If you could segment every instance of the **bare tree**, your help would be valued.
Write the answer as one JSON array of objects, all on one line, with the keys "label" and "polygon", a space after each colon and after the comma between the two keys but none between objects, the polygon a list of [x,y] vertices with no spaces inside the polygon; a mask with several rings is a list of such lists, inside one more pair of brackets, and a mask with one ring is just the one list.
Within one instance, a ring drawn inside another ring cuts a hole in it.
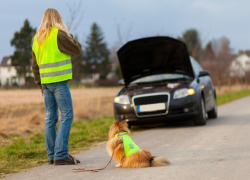
[{"label": "bare tree", "polygon": [[119,48],[118,46],[113,46],[110,50],[110,56],[111,64],[112,68],[111,69],[113,76],[113,78],[117,78],[121,79],[122,77],[120,67],[118,58],[117,53],[117,52]]},{"label": "bare tree", "polygon": [[206,61],[201,61],[201,63],[202,67],[210,72],[210,75],[214,84],[219,88],[223,85],[228,85],[230,89],[231,85],[230,67],[233,59],[232,49],[230,46],[230,42],[227,38],[223,37],[222,38],[214,40],[208,43],[203,53],[203,59]]},{"label": "bare tree", "polygon": [[[69,11],[69,17],[68,21],[66,21],[67,26],[69,31],[76,36],[76,37],[78,40],[78,36],[76,35],[76,31],[80,24],[83,18],[82,2],[79,0],[79,2],[78,3],[68,4],[67,2],[67,6]],[[75,82],[79,82],[83,76],[83,63],[82,65],[83,59],[83,54],[79,54],[81,55],[73,56],[72,59],[72,68],[74,72],[73,75],[74,76],[73,78]]]},{"label": "bare tree", "polygon": [[79,25],[81,22],[83,18],[82,1],[80,1],[76,4],[77,3],[71,4],[67,3],[67,5],[69,12],[69,18],[67,22],[66,23],[69,31],[73,33],[75,33],[75,32],[79,26]]},{"label": "bare tree", "polygon": [[112,68],[111,69],[113,75],[120,79],[122,77],[121,73],[118,59],[117,54],[117,52],[121,46],[123,46],[129,39],[130,33],[132,28],[132,24],[130,24],[130,25],[126,31],[122,31],[123,28],[121,28],[121,23],[119,23],[115,22],[117,33],[118,40],[115,43],[111,48],[110,51],[110,59]]},{"label": "bare tree", "polygon": [[230,81],[230,73],[229,71],[233,56],[232,52],[232,48],[230,46],[230,41],[225,37],[223,37],[221,38],[212,42],[213,48],[215,54],[215,58],[216,64],[215,62],[216,67],[213,67],[217,70],[216,75],[218,81],[218,85],[219,87],[224,84],[231,84]]},{"label": "bare tree", "polygon": [[210,40],[205,47],[205,49],[203,51],[202,56],[202,60],[207,61],[211,61],[215,60],[215,54],[213,48],[212,43]]},{"label": "bare tree", "polygon": [[117,32],[118,40],[116,43],[115,47],[119,47],[117,49],[120,47],[129,40],[130,34],[132,28],[132,24],[130,24],[127,30],[125,31],[127,32],[122,32],[121,29],[121,24],[116,22],[116,28]]}]

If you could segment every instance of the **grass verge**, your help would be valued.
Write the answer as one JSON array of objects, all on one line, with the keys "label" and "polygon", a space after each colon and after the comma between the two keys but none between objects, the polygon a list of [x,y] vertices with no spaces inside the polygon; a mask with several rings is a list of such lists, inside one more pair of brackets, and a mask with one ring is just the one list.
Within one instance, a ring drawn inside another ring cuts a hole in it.
[{"label": "grass verge", "polygon": [[[5,176],[10,173],[20,172],[26,169],[37,166],[43,163],[47,162],[44,135],[42,134],[33,134],[27,135],[14,135],[10,137],[0,139],[0,178]],[[100,142],[107,140],[108,132],[109,128],[113,121],[113,116],[108,116],[101,119],[79,121],[75,121],[72,127],[70,136],[69,145],[70,152],[76,153],[90,148]]]},{"label": "grass verge", "polygon": [[[5,176],[10,173],[19,172],[29,168],[37,166],[47,161],[46,154],[45,143],[43,134],[28,134],[24,135],[14,135],[10,137],[0,138],[0,178]],[[107,141],[108,130],[113,121],[113,116],[107,116],[100,119],[79,121],[75,121],[72,127],[70,136],[69,147],[71,152],[76,153],[90,148],[94,146],[99,142]],[[217,96],[217,104],[220,105],[240,98],[245,97],[250,95],[250,90],[246,89],[241,91],[233,92]]]},{"label": "grass verge", "polygon": [[250,89],[247,89],[243,90],[234,92],[230,92],[222,95],[217,96],[217,105],[221,105],[232,101],[235,100],[245,97],[250,95]]}]

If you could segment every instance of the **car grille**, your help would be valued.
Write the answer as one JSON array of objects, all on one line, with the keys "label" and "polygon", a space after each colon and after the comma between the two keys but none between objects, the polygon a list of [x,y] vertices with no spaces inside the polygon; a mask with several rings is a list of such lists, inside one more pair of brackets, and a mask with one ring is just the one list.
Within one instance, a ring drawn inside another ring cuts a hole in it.
[{"label": "car grille", "polygon": [[168,95],[155,95],[155,96],[139,97],[134,99],[134,104],[137,105],[144,105],[148,104],[163,103],[161,102],[166,103],[168,100]]},{"label": "car grille", "polygon": [[[170,97],[169,93],[152,93],[150,94],[138,95],[133,97],[132,100],[132,101],[134,105],[134,109],[136,113],[137,117],[144,117],[157,116],[164,115],[168,113],[169,101],[169,97]],[[139,112],[138,109],[138,107],[142,107],[144,105],[151,105],[158,104],[160,103],[164,103],[165,105],[165,109],[154,110],[150,111]]]}]

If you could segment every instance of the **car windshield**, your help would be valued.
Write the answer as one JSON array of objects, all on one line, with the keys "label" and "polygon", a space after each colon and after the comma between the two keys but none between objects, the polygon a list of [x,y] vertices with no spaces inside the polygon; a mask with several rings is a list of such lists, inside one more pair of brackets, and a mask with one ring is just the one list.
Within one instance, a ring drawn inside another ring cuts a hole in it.
[{"label": "car windshield", "polygon": [[131,84],[149,83],[151,82],[162,81],[174,80],[179,79],[192,79],[191,77],[186,75],[180,74],[158,74],[156,75],[152,75],[140,78],[135,80],[130,83]]}]

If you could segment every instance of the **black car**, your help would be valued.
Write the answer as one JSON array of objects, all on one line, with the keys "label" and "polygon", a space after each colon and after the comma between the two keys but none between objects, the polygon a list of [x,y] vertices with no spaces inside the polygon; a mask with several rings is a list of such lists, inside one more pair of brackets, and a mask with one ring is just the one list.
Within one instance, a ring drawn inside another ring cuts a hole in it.
[{"label": "black car", "polygon": [[192,118],[195,125],[205,125],[207,116],[210,118],[217,118],[216,92],[208,72],[203,70],[197,62],[189,54],[185,44],[178,40],[168,37],[151,37],[130,41],[118,50],[118,56],[121,70],[123,77],[123,81],[124,87],[119,91],[114,99],[114,108],[115,118],[121,121],[126,120],[130,126],[152,123],[166,122],[170,120]]}]

